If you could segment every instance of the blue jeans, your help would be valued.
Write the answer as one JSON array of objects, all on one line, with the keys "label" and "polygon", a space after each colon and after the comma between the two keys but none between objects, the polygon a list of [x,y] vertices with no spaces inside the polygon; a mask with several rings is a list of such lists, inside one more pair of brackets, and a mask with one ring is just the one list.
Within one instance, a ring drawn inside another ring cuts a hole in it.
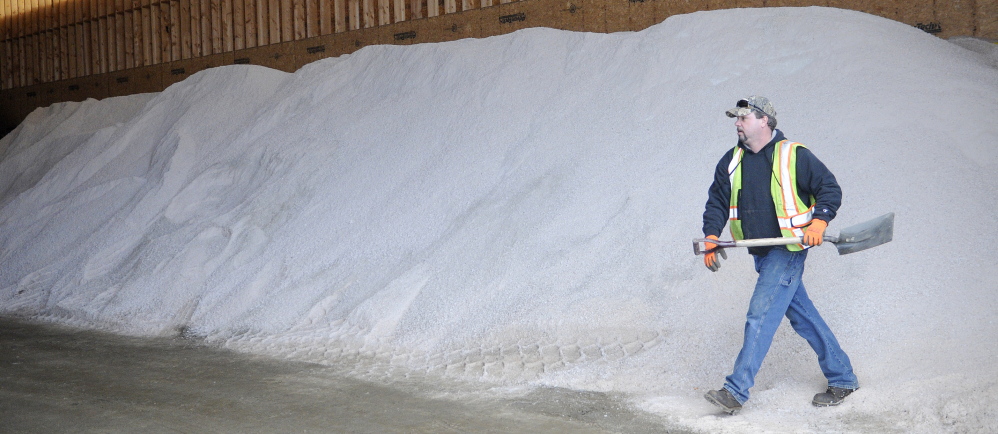
[{"label": "blue jeans", "polygon": [[775,333],[784,315],[788,318],[793,329],[808,342],[817,355],[820,367],[830,386],[852,389],[858,388],[858,381],[847,356],[809,298],[801,281],[807,251],[793,252],[780,248],[774,248],[764,256],[754,256],[756,269],[759,275],[747,315],[743,346],[735,362],[733,373],[727,377],[724,386],[741,404],[749,399],[749,390],[754,384],[754,379],[770,347]]}]

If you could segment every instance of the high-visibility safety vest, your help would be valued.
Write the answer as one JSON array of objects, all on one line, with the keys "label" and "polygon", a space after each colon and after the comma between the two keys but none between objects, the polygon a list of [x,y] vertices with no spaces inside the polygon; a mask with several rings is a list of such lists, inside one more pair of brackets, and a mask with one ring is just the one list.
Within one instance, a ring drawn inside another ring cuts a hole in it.
[{"label": "high-visibility safety vest", "polygon": [[[815,200],[813,196],[810,197],[811,207],[806,206],[797,194],[796,169],[796,149],[805,145],[787,140],[777,142],[774,153],[771,182],[771,192],[776,210],[777,220],[783,237],[803,237],[804,231],[811,222]],[[738,240],[745,239],[738,213],[737,201],[741,187],[741,161],[745,151],[740,146],[736,146],[728,170],[731,189],[729,216],[729,225],[733,239]],[[786,245],[789,251],[800,251],[809,247],[801,244]]]}]

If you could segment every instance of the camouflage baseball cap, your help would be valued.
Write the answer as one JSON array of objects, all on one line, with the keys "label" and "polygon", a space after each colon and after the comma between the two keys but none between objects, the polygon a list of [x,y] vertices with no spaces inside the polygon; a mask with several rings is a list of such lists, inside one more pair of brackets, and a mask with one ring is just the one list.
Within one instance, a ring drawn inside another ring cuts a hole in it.
[{"label": "camouflage baseball cap", "polygon": [[732,118],[740,116],[745,116],[751,114],[752,110],[755,109],[772,118],[776,118],[776,112],[773,106],[767,98],[753,95],[747,98],[740,99],[736,104],[735,108],[726,111],[727,116]]}]

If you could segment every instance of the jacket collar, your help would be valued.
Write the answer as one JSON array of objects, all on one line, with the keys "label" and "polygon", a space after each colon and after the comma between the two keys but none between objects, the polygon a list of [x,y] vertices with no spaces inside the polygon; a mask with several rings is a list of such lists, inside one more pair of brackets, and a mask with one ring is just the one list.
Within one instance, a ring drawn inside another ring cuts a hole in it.
[{"label": "jacket collar", "polygon": [[[776,143],[785,140],[784,134],[779,129],[775,129],[773,133],[773,137],[769,143],[762,148],[761,152],[765,152],[766,154],[771,155]],[[746,145],[739,140],[738,146],[748,153],[752,153],[751,149]]]}]

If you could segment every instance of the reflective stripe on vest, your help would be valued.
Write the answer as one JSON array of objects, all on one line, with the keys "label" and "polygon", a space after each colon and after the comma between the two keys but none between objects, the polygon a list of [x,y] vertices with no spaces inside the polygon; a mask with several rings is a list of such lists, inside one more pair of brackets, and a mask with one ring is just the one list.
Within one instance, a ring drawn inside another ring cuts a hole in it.
[{"label": "reflective stripe on vest", "polygon": [[[771,192],[776,210],[778,223],[783,237],[801,237],[811,220],[815,199],[811,197],[811,207],[806,206],[797,194],[796,171],[796,148],[805,146],[788,140],[784,140],[776,144],[776,150],[774,155],[771,182]],[[731,192],[729,204],[729,225],[733,239],[738,240],[745,239],[738,214],[738,193],[741,188],[741,160],[744,155],[744,150],[736,145],[728,169]],[[789,251],[799,251],[808,247],[801,244],[787,245]]]}]

